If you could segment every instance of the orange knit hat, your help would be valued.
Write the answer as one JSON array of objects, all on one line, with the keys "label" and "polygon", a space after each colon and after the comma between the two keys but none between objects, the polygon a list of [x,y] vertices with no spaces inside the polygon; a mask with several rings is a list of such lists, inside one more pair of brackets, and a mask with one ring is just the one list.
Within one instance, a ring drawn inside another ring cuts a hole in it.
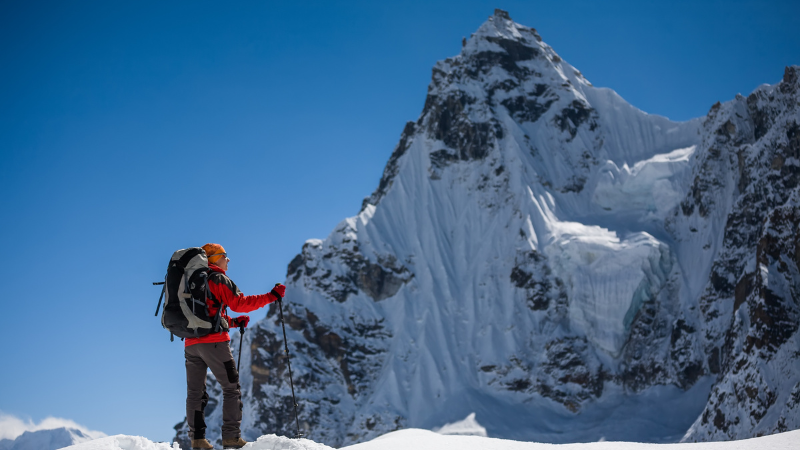
[{"label": "orange knit hat", "polygon": [[209,263],[214,264],[226,256],[225,254],[226,252],[224,248],[221,245],[213,243],[207,243],[202,247],[206,254],[208,258]]}]

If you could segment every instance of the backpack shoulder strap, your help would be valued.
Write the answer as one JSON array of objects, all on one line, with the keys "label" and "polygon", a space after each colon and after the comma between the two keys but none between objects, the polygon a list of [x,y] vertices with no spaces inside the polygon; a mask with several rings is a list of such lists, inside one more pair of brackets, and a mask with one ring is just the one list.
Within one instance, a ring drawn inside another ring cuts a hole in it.
[{"label": "backpack shoulder strap", "polygon": [[220,272],[210,271],[208,280],[211,281],[213,276],[215,278],[214,281],[218,284],[222,284],[226,286],[230,290],[235,297],[241,294],[238,288],[232,280],[226,275]]},{"label": "backpack shoulder strap", "polygon": [[214,332],[219,332],[221,328],[222,312],[225,307],[225,305],[221,300],[217,299],[211,290],[209,284],[210,278],[216,274],[223,275],[221,273],[209,270],[205,279],[206,284],[205,288],[206,294],[215,304],[217,308],[217,311],[212,320]]},{"label": "backpack shoulder strap", "polygon": [[[221,303],[222,302],[218,299],[217,299],[213,292],[211,290],[209,285],[208,284],[212,279],[218,272],[214,272],[213,270],[209,270],[206,279],[206,291],[208,298],[212,299],[212,300],[218,307]],[[219,283],[219,281],[215,282]]]}]

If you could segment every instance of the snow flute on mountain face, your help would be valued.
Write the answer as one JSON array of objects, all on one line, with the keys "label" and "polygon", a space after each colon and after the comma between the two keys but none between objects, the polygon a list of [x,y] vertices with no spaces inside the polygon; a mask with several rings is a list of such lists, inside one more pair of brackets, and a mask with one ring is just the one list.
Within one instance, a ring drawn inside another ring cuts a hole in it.
[{"label": "snow flute on mountain face", "polygon": [[[223,400],[222,410],[223,414],[222,435],[223,445],[227,442],[235,442],[237,446],[244,445],[241,436],[242,407],[239,374],[232,355],[227,330],[197,338],[187,338],[185,342],[185,351],[187,382],[186,416],[189,429],[189,437],[193,448],[211,448],[206,438],[206,429],[204,410],[209,398],[205,390],[207,369],[210,369],[222,386]],[[223,308],[221,315],[230,325],[240,327],[243,332],[249,321],[249,316],[229,318],[223,309],[228,307],[237,312],[248,312],[256,310],[280,298],[286,288],[279,284],[269,294],[245,296],[226,274],[229,260],[224,248],[217,244],[207,244],[202,248],[208,255],[210,273],[208,283],[210,294],[214,297],[205,299],[211,315],[215,314],[219,308]]]}]

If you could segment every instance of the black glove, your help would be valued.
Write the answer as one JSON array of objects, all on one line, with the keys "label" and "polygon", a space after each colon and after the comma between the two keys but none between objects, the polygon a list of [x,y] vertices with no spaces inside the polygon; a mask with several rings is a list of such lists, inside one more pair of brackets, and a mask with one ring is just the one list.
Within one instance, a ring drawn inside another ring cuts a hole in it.
[{"label": "black glove", "polygon": [[275,285],[275,287],[271,290],[271,294],[273,294],[276,298],[277,296],[277,301],[281,302],[284,296],[286,287],[282,284],[279,283]]}]

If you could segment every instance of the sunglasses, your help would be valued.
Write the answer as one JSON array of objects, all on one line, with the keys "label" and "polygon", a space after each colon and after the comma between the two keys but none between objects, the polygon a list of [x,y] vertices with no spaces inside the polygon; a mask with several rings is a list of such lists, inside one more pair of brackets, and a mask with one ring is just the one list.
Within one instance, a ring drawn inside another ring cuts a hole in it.
[{"label": "sunglasses", "polygon": [[210,258],[214,256],[220,256],[220,255],[226,258],[227,260],[227,253],[220,253],[216,254],[208,255],[207,258]]}]

